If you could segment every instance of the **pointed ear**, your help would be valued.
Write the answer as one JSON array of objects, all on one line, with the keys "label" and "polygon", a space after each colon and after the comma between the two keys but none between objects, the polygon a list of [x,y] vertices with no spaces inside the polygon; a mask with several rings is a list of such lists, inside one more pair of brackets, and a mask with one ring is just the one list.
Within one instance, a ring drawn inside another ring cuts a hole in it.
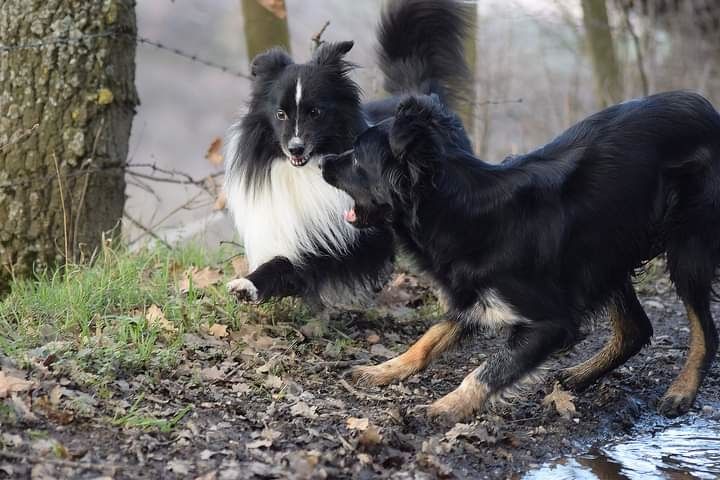
[{"label": "pointed ear", "polygon": [[324,44],[318,48],[313,56],[313,61],[319,65],[329,65],[346,66],[348,65],[343,58],[352,48],[355,43],[352,41],[346,41],[342,42],[337,42]]},{"label": "pointed ear", "polygon": [[282,48],[273,48],[264,53],[257,55],[251,63],[251,75],[256,78],[267,79],[272,79],[276,77],[289,65],[293,63],[291,58]]}]

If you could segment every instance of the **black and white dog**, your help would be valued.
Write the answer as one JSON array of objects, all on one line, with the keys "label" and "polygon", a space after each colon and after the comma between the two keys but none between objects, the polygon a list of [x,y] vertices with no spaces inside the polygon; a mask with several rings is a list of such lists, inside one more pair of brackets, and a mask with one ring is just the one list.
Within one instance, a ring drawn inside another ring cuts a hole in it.
[{"label": "black and white dog", "polygon": [[359,228],[391,225],[397,240],[438,283],[449,303],[446,321],[434,326],[405,353],[382,364],[356,369],[355,378],[378,385],[400,380],[424,368],[435,357],[480,326],[507,327],[510,333],[506,346],[466,377],[459,388],[432,404],[429,414],[462,419],[531,373],[552,354],[575,344],[584,319],[607,312],[614,333],[600,353],[561,374],[565,385],[580,391],[636,354],[651,339],[652,327],[632,287],[632,274],[648,260],[666,252],[669,273],[687,310],[690,329],[689,352],[685,365],[659,404],[659,411],[671,417],[688,411],[718,350],[718,336],[710,310],[712,288],[720,263],[720,115],[706,99],[693,93],[668,92],[616,105],[589,117],[538,150],[492,166],[472,156],[460,121],[434,96],[410,97],[399,104],[395,118],[373,127],[360,136],[351,152],[325,157],[321,162],[325,180],[351,195],[355,204],[346,219]]},{"label": "black and white dog", "polygon": [[411,93],[436,93],[448,101],[459,96],[466,87],[467,69],[463,56],[464,7],[451,0],[394,0],[384,11],[378,28],[380,68],[385,78],[385,88],[391,97],[382,101],[361,105],[359,87],[348,77],[353,65],[343,58],[354,42],[329,43],[321,46],[307,63],[297,64],[281,49],[273,49],[255,58],[252,63],[253,86],[248,113],[230,131],[226,146],[226,190],[229,207],[241,236],[251,273],[228,284],[228,288],[240,299],[262,302],[270,297],[301,296],[313,304],[344,304],[361,294],[381,287],[391,270],[393,254],[391,234],[385,226],[361,231],[343,221],[343,212],[353,205],[347,195],[324,182],[316,160],[323,155],[348,151],[357,136],[371,125],[392,115],[400,95]]}]

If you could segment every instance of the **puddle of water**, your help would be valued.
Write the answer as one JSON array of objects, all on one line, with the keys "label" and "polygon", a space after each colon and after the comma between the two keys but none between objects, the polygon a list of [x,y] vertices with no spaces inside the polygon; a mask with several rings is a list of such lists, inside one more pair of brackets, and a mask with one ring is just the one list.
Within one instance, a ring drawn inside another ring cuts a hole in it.
[{"label": "puddle of water", "polygon": [[697,418],[690,422],[660,425],[649,431],[645,431],[627,439],[613,441],[602,447],[592,449],[586,454],[571,458],[563,458],[526,474],[523,480],[562,480],[566,479],[595,480],[714,479],[720,478],[720,422]]}]

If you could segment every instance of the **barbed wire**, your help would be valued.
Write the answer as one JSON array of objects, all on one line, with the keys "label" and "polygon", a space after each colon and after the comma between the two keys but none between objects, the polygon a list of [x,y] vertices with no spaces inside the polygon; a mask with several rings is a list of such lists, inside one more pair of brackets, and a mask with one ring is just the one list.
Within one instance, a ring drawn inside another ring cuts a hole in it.
[{"label": "barbed wire", "polygon": [[133,35],[132,33],[120,31],[116,29],[110,29],[102,32],[84,34],[71,36],[67,35],[26,43],[11,45],[0,44],[0,53],[22,50],[47,48],[48,47],[58,45],[76,45],[81,44],[87,40],[93,40],[112,37],[119,38],[124,38],[135,42],[140,45],[147,45],[168,53],[236,77],[248,80],[253,79],[250,75],[227,66],[200,56],[166,44],[141,35]]}]

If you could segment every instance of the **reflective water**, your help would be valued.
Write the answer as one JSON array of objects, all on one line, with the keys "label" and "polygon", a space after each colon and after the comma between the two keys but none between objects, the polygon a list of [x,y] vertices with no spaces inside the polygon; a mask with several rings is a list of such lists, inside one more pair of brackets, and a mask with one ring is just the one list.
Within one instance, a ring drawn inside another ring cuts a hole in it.
[{"label": "reflective water", "polygon": [[720,422],[698,418],[688,421],[654,425],[650,430],[632,437],[613,441],[602,447],[592,449],[585,455],[561,459],[529,473],[521,478],[527,480],[563,479],[596,480],[605,480],[626,479],[635,480],[674,479],[720,479]]}]

